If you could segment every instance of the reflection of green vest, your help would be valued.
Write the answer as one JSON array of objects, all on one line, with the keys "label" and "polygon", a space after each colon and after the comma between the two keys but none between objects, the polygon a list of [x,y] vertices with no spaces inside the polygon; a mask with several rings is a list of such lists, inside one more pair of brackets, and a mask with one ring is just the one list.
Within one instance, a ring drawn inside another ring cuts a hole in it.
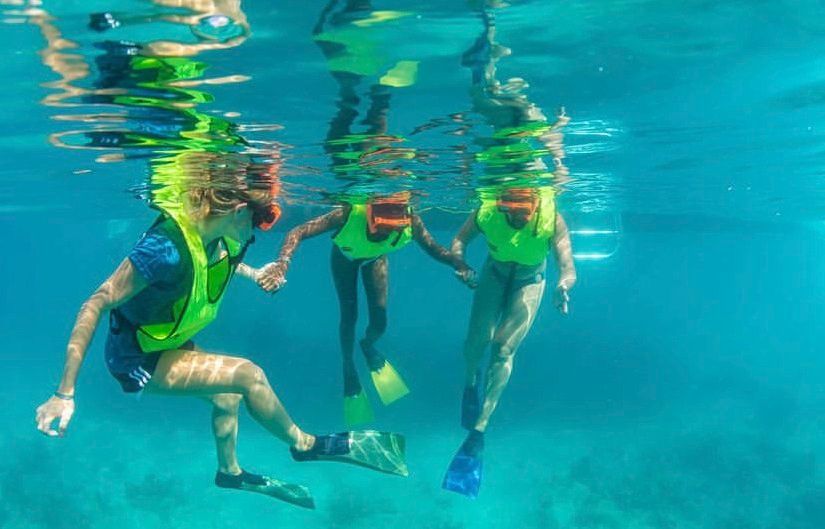
[{"label": "reflection of green vest", "polygon": [[144,353],[177,349],[188,341],[215,319],[226,287],[232,275],[234,267],[230,261],[242,254],[241,244],[230,239],[221,239],[228,254],[210,266],[202,240],[192,223],[180,209],[169,209],[159,221],[163,229],[178,230],[183,236],[187,248],[178,248],[178,252],[188,251],[193,269],[193,278],[190,291],[183,297],[175,301],[171,308],[170,321],[141,324],[135,332],[139,346]]},{"label": "reflection of green vest", "polygon": [[394,232],[381,241],[373,241],[368,238],[367,204],[352,204],[351,209],[345,224],[332,240],[350,260],[363,259],[372,259],[382,256],[400,249],[409,243],[412,238],[412,227],[408,226],[402,230]]},{"label": "reflection of green vest", "polygon": [[389,40],[392,35],[398,32],[397,28],[387,27],[385,23],[409,16],[414,13],[402,11],[372,11],[365,17],[347,24],[334,26],[314,37],[317,42],[337,45],[337,50],[326,57],[329,70],[333,72],[343,72],[361,76],[378,76],[380,85],[402,88],[415,84],[419,61],[409,60],[400,60],[392,55],[396,48]]},{"label": "reflection of green vest", "polygon": [[499,210],[496,198],[484,198],[476,216],[476,222],[479,229],[485,236],[491,256],[496,260],[502,262],[513,262],[524,265],[533,266],[539,265],[545,260],[549,250],[549,245],[555,233],[555,203],[553,190],[543,189],[540,194],[540,200],[538,208],[530,222],[520,229],[516,230],[508,222],[507,215]]}]

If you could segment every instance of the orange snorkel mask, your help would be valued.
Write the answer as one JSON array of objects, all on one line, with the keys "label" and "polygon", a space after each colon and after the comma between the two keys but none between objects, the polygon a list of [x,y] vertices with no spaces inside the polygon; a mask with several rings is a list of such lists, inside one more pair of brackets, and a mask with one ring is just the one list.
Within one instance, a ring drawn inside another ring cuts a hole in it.
[{"label": "orange snorkel mask", "polygon": [[268,231],[276,224],[280,217],[282,212],[279,204],[273,202],[266,208],[255,209],[253,212],[252,220],[255,227],[263,231]]},{"label": "orange snorkel mask", "polygon": [[386,229],[390,231],[400,231],[410,226],[412,222],[412,218],[409,204],[410,192],[401,192],[385,197],[377,198],[370,201],[367,205],[367,210],[368,228],[371,233],[375,233],[380,229]]},{"label": "orange snorkel mask", "polygon": [[500,212],[515,214],[522,216],[528,221],[532,218],[538,208],[539,202],[539,198],[537,193],[534,189],[526,188],[513,188],[502,193],[497,200],[497,206]]},{"label": "orange snorkel mask", "polygon": [[276,201],[276,197],[278,197],[280,192],[280,184],[277,179],[273,181],[270,190],[271,202],[265,206],[253,208],[252,222],[255,227],[263,231],[268,231],[275,225],[280,218],[282,213],[282,209]]}]

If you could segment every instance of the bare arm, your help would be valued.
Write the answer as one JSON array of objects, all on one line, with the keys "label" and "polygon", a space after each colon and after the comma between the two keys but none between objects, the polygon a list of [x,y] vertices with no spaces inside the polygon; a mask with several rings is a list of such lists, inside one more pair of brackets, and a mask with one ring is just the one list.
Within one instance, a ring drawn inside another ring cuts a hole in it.
[{"label": "bare arm", "polygon": [[566,290],[570,290],[575,285],[577,278],[573,257],[572,246],[569,231],[563,217],[557,213],[555,223],[555,234],[553,242],[553,247],[555,259],[559,270],[559,276],[558,285],[562,287]]},{"label": "bare arm", "polygon": [[343,224],[345,217],[343,208],[338,208],[326,214],[325,214],[296,227],[289,231],[281,247],[279,254],[278,261],[288,263],[299,245],[305,239],[310,238],[329,231],[340,228]]},{"label": "bare arm", "polygon": [[451,246],[451,252],[463,261],[467,244],[479,234],[479,231],[475,219],[478,212],[474,210],[466,220],[453,240]]},{"label": "bare arm", "polygon": [[[71,418],[74,408],[73,398],[80,367],[85,357],[90,343],[103,313],[120,305],[146,287],[145,280],[136,272],[130,260],[125,259],[111,276],[103,283],[81,307],[68,343],[63,372],[56,394],[38,408],[36,420],[39,430],[49,436],[62,436]],[[61,422],[56,432],[51,426],[53,421],[59,417]]]},{"label": "bare arm", "polygon": [[421,219],[418,215],[413,214],[412,218],[413,238],[426,252],[430,256],[441,263],[450,265],[457,270],[468,268],[463,259],[451,252],[446,248],[437,243],[434,238],[426,228]]},{"label": "bare arm", "polygon": [[259,269],[256,269],[250,266],[245,263],[239,263],[236,269],[236,273],[240,276],[254,281],[257,280],[258,275],[260,271]]},{"label": "bare arm", "polygon": [[281,288],[286,282],[285,277],[293,254],[303,240],[342,227],[346,217],[344,208],[338,208],[326,214],[320,216],[294,228],[289,231],[281,247],[277,260],[264,266],[256,277],[259,286],[267,292],[274,292]]}]

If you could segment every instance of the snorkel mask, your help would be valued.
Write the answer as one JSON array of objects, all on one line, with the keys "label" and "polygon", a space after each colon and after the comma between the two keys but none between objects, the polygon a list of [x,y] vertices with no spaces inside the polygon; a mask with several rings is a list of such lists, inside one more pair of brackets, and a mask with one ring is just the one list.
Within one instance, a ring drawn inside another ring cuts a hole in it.
[{"label": "snorkel mask", "polygon": [[279,204],[273,201],[268,207],[257,208],[253,208],[252,219],[253,225],[257,228],[263,231],[269,231],[277,222],[280,218],[282,211]]},{"label": "snorkel mask", "polygon": [[277,223],[281,216],[282,210],[276,199],[280,194],[280,183],[277,179],[277,166],[271,166],[266,170],[272,178],[269,194],[271,201],[267,204],[258,205],[251,202],[249,204],[252,209],[252,222],[254,227],[264,231],[268,231]]},{"label": "snorkel mask", "polygon": [[499,196],[496,203],[499,211],[511,215],[523,218],[528,222],[530,221],[538,208],[539,202],[539,196],[535,189],[527,188],[513,188],[505,191]]},{"label": "snorkel mask", "polygon": [[409,204],[410,196],[409,192],[404,191],[387,196],[373,199],[367,205],[367,210],[368,228],[370,233],[375,234],[380,230],[393,231],[400,231],[410,226],[412,222],[412,217]]}]

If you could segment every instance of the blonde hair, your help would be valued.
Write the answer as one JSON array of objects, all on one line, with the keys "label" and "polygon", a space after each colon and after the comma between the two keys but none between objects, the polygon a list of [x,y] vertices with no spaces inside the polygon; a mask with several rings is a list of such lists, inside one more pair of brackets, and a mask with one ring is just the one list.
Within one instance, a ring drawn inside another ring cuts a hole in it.
[{"label": "blonde hair", "polygon": [[197,220],[230,214],[241,204],[248,205],[253,211],[268,209],[277,196],[279,189],[277,175],[271,164],[255,163],[249,156],[237,153],[220,153],[196,151],[184,151],[165,161],[169,164],[163,172],[173,171],[175,185],[182,189],[185,206],[190,217]]}]

